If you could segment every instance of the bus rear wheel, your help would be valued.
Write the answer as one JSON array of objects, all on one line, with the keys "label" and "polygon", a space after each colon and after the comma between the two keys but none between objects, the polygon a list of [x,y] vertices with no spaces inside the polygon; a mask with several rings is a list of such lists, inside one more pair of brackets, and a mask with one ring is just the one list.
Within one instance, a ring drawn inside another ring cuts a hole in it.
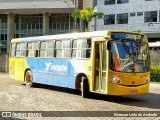
[{"label": "bus rear wheel", "polygon": [[81,86],[80,84],[81,88],[81,96],[84,98],[88,98],[89,96],[89,87],[88,82],[86,77],[82,77]]},{"label": "bus rear wheel", "polygon": [[25,75],[25,82],[26,86],[31,87],[33,86],[33,76],[31,71],[29,70],[28,70]]}]

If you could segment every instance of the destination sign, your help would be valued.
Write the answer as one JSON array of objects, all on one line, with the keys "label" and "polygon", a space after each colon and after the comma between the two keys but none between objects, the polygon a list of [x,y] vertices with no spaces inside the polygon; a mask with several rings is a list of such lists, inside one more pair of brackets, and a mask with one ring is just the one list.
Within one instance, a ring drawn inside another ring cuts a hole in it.
[{"label": "destination sign", "polygon": [[130,33],[118,32],[112,32],[111,34],[111,38],[117,40],[121,39],[124,40],[135,40],[133,41],[138,40],[142,40],[143,39],[143,35],[134,34]]}]

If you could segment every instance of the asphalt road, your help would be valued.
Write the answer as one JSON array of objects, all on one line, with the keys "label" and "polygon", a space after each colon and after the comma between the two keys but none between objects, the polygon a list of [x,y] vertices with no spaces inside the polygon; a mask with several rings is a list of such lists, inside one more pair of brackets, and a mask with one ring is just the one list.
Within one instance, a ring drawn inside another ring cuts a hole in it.
[{"label": "asphalt road", "polygon": [[[118,97],[102,95],[92,93],[90,98],[82,98],[79,91],[70,89],[55,87],[44,85],[39,85],[36,87],[30,88],[25,86],[23,81],[19,81],[11,79],[7,74],[0,74],[0,111],[160,111],[160,84],[155,84],[151,83],[149,93],[147,94],[128,96],[124,96]],[[96,119],[107,119],[104,117],[99,117]],[[110,119],[120,119],[114,117],[110,117]],[[65,119],[62,114],[62,118],[58,117],[58,119]],[[154,117],[151,118],[159,120],[160,118]],[[123,119],[126,119],[130,120],[130,117],[128,118],[124,117]],[[145,117],[145,119],[150,119],[150,117]],[[133,119],[138,119],[135,117],[131,117]],[[139,119],[143,119],[143,117],[139,117]],[[93,113],[93,116],[95,116],[95,113]],[[82,117],[78,117],[79,120]],[[89,118],[93,119],[94,118],[90,117]]]}]

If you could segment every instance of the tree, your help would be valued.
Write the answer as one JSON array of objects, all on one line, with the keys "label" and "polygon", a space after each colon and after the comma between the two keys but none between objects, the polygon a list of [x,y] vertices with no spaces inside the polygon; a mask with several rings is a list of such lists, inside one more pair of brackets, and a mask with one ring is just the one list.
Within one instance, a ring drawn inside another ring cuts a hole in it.
[{"label": "tree", "polygon": [[85,21],[85,26],[84,24],[85,30],[86,31],[88,31],[89,26],[90,22],[92,19],[93,18],[97,16],[104,16],[104,13],[95,11],[90,7],[85,8],[87,9],[75,9],[72,13],[71,15],[72,17],[81,19]]},{"label": "tree", "polygon": [[134,32],[141,33],[141,30],[139,29]]}]

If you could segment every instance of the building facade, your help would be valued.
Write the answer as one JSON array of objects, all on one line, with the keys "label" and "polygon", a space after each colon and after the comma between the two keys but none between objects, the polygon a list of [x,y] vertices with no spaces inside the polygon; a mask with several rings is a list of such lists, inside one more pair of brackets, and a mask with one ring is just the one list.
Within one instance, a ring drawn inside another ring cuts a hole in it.
[{"label": "building facade", "polygon": [[75,19],[71,17],[71,15],[72,11],[76,8],[83,8],[83,4],[86,5],[88,4],[88,0],[86,4],[85,1],[81,0],[13,0],[0,0],[0,71],[8,71],[8,56],[10,44],[10,40],[14,38],[25,37],[36,36],[56,34],[67,33],[73,32],[79,30],[79,23],[78,18],[75,22]]},{"label": "building facade", "polygon": [[160,33],[159,35],[160,29],[160,0],[97,0],[97,8],[99,12],[102,12],[106,15],[103,17],[98,17],[96,20],[96,28],[97,30],[116,29],[132,31],[140,31],[144,33],[148,36],[150,42],[151,41],[160,40]]},{"label": "building facade", "polygon": [[[9,53],[10,40],[13,38],[24,37],[36,36],[45,35],[55,34],[66,33],[77,31],[81,29],[82,23],[77,18],[76,22],[75,19],[71,17],[71,12],[76,8],[85,8],[90,5],[93,9],[96,6],[98,12],[102,12],[106,15],[102,17],[98,17],[92,20],[90,24],[90,31],[99,30],[106,30],[110,29],[121,30],[136,31],[140,31],[144,33],[149,37],[149,41],[155,41],[160,40],[160,34],[159,36],[160,28],[160,0],[44,0],[13,0],[0,0],[0,60],[3,61],[2,56]],[[4,63],[0,61],[0,66],[5,66],[2,68],[6,68]]]},{"label": "building facade", "polygon": [[72,32],[77,30],[79,25],[79,21],[76,21],[76,25],[75,26],[74,20],[71,16],[71,12],[76,8],[79,7],[81,8],[83,4],[83,0],[44,0],[46,1],[40,0],[14,0],[14,2],[11,0],[0,0],[0,54],[5,53],[9,53],[9,44],[11,39],[14,38],[23,37],[36,36],[45,35],[56,34]]}]

